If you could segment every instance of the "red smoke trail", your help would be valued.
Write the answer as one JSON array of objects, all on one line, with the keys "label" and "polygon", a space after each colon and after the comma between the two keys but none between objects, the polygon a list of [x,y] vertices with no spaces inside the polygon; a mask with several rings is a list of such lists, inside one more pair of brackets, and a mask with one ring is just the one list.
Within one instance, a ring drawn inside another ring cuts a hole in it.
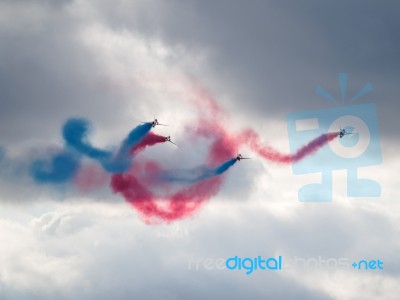
[{"label": "red smoke trail", "polygon": [[235,149],[237,149],[239,145],[238,137],[233,136],[228,133],[222,126],[213,121],[203,119],[198,122],[198,125],[193,134],[195,138],[200,137],[204,137],[212,140],[209,151],[208,156],[208,163],[213,165],[221,163],[227,159],[236,155]]},{"label": "red smoke trail", "polygon": [[207,89],[197,83],[192,82],[191,87],[192,91],[195,95],[193,99],[196,106],[201,108],[215,118],[219,119],[218,123],[207,119],[201,121],[196,131],[196,134],[206,137],[217,135],[221,137],[213,143],[211,147],[215,148],[211,153],[210,161],[214,162],[222,157],[228,157],[234,154],[235,149],[237,149],[242,145],[246,145],[262,157],[273,162],[286,164],[295,163],[316,152],[330,141],[334,139],[338,136],[337,132],[322,134],[305,145],[292,154],[283,153],[267,145],[262,145],[259,135],[253,129],[246,129],[235,135],[230,134],[220,123],[227,122],[227,116]]},{"label": "red smoke trail", "polygon": [[[78,189],[83,192],[88,192],[96,189],[105,184],[109,180],[109,175],[97,165],[91,164],[81,168],[76,175],[74,182]],[[162,143],[166,141],[165,137],[158,135],[150,131],[142,140],[139,144],[131,148],[130,153],[133,154],[137,153],[143,150],[148,146],[152,146],[158,143]]]},{"label": "red smoke trail", "polygon": [[200,111],[205,112],[211,117],[220,119],[224,119],[228,116],[226,114],[218,104],[211,92],[206,88],[197,82],[191,81],[187,83],[190,89],[191,99],[194,103],[195,107]]},{"label": "red smoke trail", "polygon": [[166,197],[157,197],[152,192],[139,182],[139,180],[132,174],[117,174],[112,176],[111,186],[115,192],[122,193],[124,197],[141,215],[147,223],[151,223],[155,219],[167,222],[171,222],[188,216],[195,212],[203,203],[218,192],[222,181],[220,176],[206,180],[184,189]]},{"label": "red smoke trail", "polygon": [[322,134],[299,149],[293,154],[285,154],[278,151],[274,149],[269,146],[261,145],[260,140],[258,134],[251,130],[247,130],[245,139],[250,148],[261,156],[266,159],[274,162],[287,164],[294,163],[299,161],[305,157],[313,154],[328,143],[330,141],[337,138],[338,134],[336,132],[330,133]]},{"label": "red smoke trail", "polygon": [[[263,145],[259,136],[256,132],[250,129],[243,130],[239,134],[231,133],[224,125],[227,121],[226,115],[209,92],[199,85],[194,84],[190,86],[191,97],[196,107],[201,109],[201,119],[191,124],[189,137],[195,139],[202,137],[212,141],[207,156],[207,163],[212,166],[218,164],[235,155],[240,145],[247,145],[265,159],[280,163],[294,163],[315,152],[337,136],[337,133],[323,134],[301,148],[294,154],[284,154],[268,146]],[[156,194],[152,189],[157,183],[141,178],[140,163],[133,167],[129,173],[112,175],[111,186],[114,192],[122,194],[128,203],[133,206],[147,223],[158,221],[170,222],[184,218],[196,212],[204,203],[217,194],[223,182],[224,176],[213,177],[171,193],[162,193],[162,196]],[[132,149],[130,153],[134,154],[149,146],[165,141],[164,137],[150,133],[143,139],[141,143]],[[143,163],[144,169],[144,174],[154,174],[165,171],[155,162]]]},{"label": "red smoke trail", "polygon": [[[159,197],[143,184],[136,177],[137,170],[136,165],[129,174],[117,174],[112,176],[111,182],[111,186],[114,192],[122,194],[128,203],[130,203],[141,215],[146,222],[150,223],[154,220],[158,220],[166,222],[170,222],[187,217],[199,209],[201,205],[213,196],[217,194],[223,181],[223,177],[214,177],[200,182],[188,187],[182,189],[168,196]],[[230,152],[230,146],[225,136],[217,136],[213,142],[213,146],[209,153],[210,161],[220,161],[227,157],[223,154]],[[141,142],[145,143],[145,139]],[[211,135],[211,132],[206,133]]]},{"label": "red smoke trail", "polygon": [[133,154],[143,150],[147,147],[152,146],[158,143],[162,143],[166,141],[166,138],[162,136],[156,134],[152,132],[149,132],[141,141],[140,143],[133,147],[131,149],[130,153]]},{"label": "red smoke trail", "polygon": [[[111,186],[114,192],[122,194],[128,203],[130,203],[140,214],[148,224],[155,220],[163,221],[168,223],[180,219],[187,217],[196,211],[208,200],[217,194],[223,181],[223,176],[214,177],[197,183],[166,196],[161,197],[154,194],[149,187],[153,184],[148,181],[146,185],[138,179],[139,171],[139,166],[135,165],[129,173],[112,175]],[[225,161],[227,158],[232,157],[237,144],[224,129],[215,122],[207,120],[202,120],[197,123],[197,130],[193,133],[195,138],[202,136],[213,140],[209,151],[207,160],[210,165],[214,165]],[[162,141],[154,137],[144,138],[134,151],[135,153],[147,147],[155,144],[155,140]],[[152,172],[162,171],[159,165],[152,162]],[[216,105],[213,108],[214,113],[218,106]]]}]

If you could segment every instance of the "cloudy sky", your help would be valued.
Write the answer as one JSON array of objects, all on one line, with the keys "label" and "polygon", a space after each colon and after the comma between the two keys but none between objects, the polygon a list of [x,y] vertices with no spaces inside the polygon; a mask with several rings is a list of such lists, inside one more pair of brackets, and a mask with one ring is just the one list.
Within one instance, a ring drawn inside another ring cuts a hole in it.
[{"label": "cloudy sky", "polygon": [[[400,245],[398,170],[400,166],[398,136],[400,45],[398,40],[400,4],[395,1],[250,1],[166,1],[0,0],[0,235],[0,299],[243,299],[396,299],[399,294],[400,263],[398,256]],[[193,216],[170,224],[147,224],[119,195],[115,195],[106,187],[90,194],[80,194],[61,187],[36,186],[24,172],[27,162],[45,148],[61,146],[60,129],[67,117],[86,117],[96,125],[92,137],[94,144],[115,145],[139,122],[157,117],[171,126],[157,129],[158,133],[172,135],[181,147],[177,149],[163,145],[148,152],[155,157],[170,157],[172,162],[199,163],[203,152],[184,140],[185,125],[197,116],[184,83],[193,79],[205,87],[229,116],[225,125],[233,129],[250,127],[257,131],[270,145],[285,152],[289,151],[286,117],[289,113],[314,109],[328,109],[333,106],[315,93],[316,86],[321,85],[335,97],[340,97],[338,75],[341,71],[349,74],[347,94],[352,96],[369,81],[374,89],[358,103],[376,102],[383,162],[376,166],[359,168],[359,177],[377,180],[383,190],[379,198],[347,198],[346,169],[333,172],[333,201],[328,203],[303,203],[298,200],[298,190],[305,184],[318,181],[319,174],[295,176],[290,166],[281,166],[262,160],[248,149],[243,149],[253,160],[237,164],[229,171],[222,190]],[[251,275],[219,268],[212,263],[235,255],[248,257],[281,255],[286,262],[297,259],[330,259],[346,263],[337,267],[292,265],[280,271],[255,272]],[[349,264],[362,259],[384,261],[384,270],[356,270]]]}]

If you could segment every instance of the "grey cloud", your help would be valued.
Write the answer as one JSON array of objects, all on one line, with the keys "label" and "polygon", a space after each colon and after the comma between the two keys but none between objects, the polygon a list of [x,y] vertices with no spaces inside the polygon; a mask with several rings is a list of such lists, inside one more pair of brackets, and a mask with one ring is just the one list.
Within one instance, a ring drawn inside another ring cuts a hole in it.
[{"label": "grey cloud", "polygon": [[365,102],[376,101],[379,106],[382,135],[397,135],[390,120],[395,119],[398,108],[397,100],[399,92],[397,85],[399,77],[399,61],[400,45],[397,38],[397,29],[400,25],[397,15],[399,4],[393,0],[384,3],[371,1],[337,1],[329,3],[312,0],[306,2],[290,1],[253,1],[245,5],[240,1],[195,1],[159,3],[155,2],[135,9],[125,2],[121,2],[122,10],[117,10],[110,6],[101,9],[103,20],[115,28],[129,28],[153,36],[159,37],[169,44],[180,44],[189,49],[209,49],[209,66],[212,71],[218,72],[218,83],[209,78],[203,78],[215,87],[217,94],[229,94],[235,103],[231,107],[243,104],[241,110],[254,118],[276,117],[283,118],[289,112],[332,106],[313,93],[316,85],[324,85],[334,96],[339,96],[339,88],[337,78],[339,72],[349,72],[348,96],[354,94],[367,82],[372,82],[375,91],[362,98]]},{"label": "grey cloud", "polygon": [[[82,43],[78,41],[77,30],[83,21],[75,17],[67,10],[68,6],[52,6],[36,3],[44,17],[37,20],[38,26],[32,28],[28,25],[18,29],[12,29],[0,32],[1,49],[0,54],[0,87],[1,91],[0,102],[0,136],[3,144],[12,143],[20,143],[25,140],[37,140],[50,138],[56,140],[62,121],[71,116],[83,116],[99,120],[103,120],[106,125],[115,122],[118,115],[123,115],[123,104],[126,99],[124,94],[112,89],[112,83],[91,53]],[[28,22],[23,17],[21,22]],[[28,18],[35,18],[28,14]]]}]

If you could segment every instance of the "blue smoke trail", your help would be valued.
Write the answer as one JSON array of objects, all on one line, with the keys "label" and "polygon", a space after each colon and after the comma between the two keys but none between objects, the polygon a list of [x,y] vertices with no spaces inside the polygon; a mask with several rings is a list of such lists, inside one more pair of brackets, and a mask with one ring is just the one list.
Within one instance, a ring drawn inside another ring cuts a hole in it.
[{"label": "blue smoke trail", "polygon": [[79,168],[79,158],[76,154],[64,150],[53,156],[50,162],[42,159],[27,163],[20,160],[16,161],[8,157],[6,149],[0,146],[0,176],[4,171],[8,179],[9,178],[19,178],[28,172],[35,181],[39,183],[61,183],[70,180]]},{"label": "blue smoke trail", "polygon": [[233,158],[214,168],[211,168],[203,166],[192,169],[181,169],[165,171],[158,176],[157,179],[164,181],[180,183],[187,183],[192,184],[215,176],[220,175],[227,171],[229,168],[235,164],[237,160]]},{"label": "blue smoke trail", "polygon": [[33,162],[30,168],[30,172],[32,176],[37,182],[42,183],[62,183],[70,180],[75,174],[79,168],[80,165],[78,156],[67,152],[63,152],[56,155],[52,158],[51,163],[43,160],[37,160]]},{"label": "blue smoke trail", "polygon": [[[107,171],[111,173],[121,173],[127,171],[131,164],[131,160],[130,149],[141,141],[151,129],[152,125],[151,123],[142,124],[133,129],[123,141],[118,151],[114,152],[94,147],[88,140],[88,135],[90,124],[86,119],[70,119],[63,125],[62,134],[66,144],[66,150],[52,157],[51,161],[41,160],[37,160],[32,163],[29,170],[31,175],[37,182],[44,183],[62,183],[71,180],[79,169],[81,154],[98,161],[103,167]],[[0,147],[0,161],[4,159],[4,150]]]},{"label": "blue smoke trail", "polygon": [[140,125],[139,125],[132,130],[131,131],[122,143],[118,152],[117,153],[116,157],[130,157],[130,152],[131,148],[137,145],[150,131],[152,127],[152,123],[145,123]]},{"label": "blue smoke trail", "polygon": [[96,148],[91,145],[87,140],[87,136],[90,126],[89,122],[83,119],[69,119],[64,125],[62,131],[63,137],[67,144],[72,147],[80,153],[94,159],[99,160],[104,160],[112,158],[112,152]]},{"label": "blue smoke trail", "polygon": [[225,172],[238,161],[236,160],[238,159],[234,158],[227,161],[216,168],[215,169],[215,175],[219,175]]},{"label": "blue smoke trail", "polygon": [[89,122],[84,119],[69,119],[64,125],[62,132],[66,143],[80,153],[99,162],[107,172],[114,173],[122,173],[128,170],[131,164],[132,158],[130,154],[130,149],[141,141],[152,128],[152,123],[146,123],[139,125],[131,131],[121,144],[120,148],[116,153],[98,148],[92,146],[88,140]]}]

